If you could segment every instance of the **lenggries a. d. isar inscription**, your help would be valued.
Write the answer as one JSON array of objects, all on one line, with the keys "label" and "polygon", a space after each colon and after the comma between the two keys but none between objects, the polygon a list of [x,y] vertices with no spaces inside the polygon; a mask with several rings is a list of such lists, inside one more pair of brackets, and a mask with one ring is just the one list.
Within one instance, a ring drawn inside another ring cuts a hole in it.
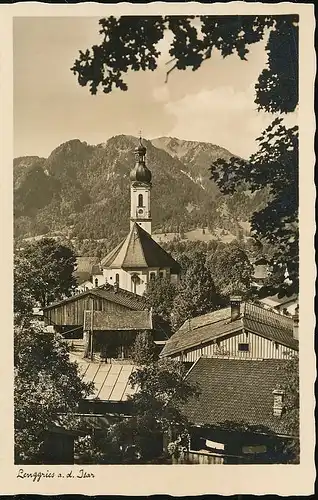
[{"label": "lenggries a. d. isar inscription", "polygon": [[45,472],[41,471],[26,471],[22,468],[20,468],[17,473],[17,479],[28,479],[34,482],[39,482],[46,479],[95,479],[95,474],[86,471],[82,468],[77,470],[71,470],[65,473],[61,472],[54,472],[50,470],[46,470]]}]

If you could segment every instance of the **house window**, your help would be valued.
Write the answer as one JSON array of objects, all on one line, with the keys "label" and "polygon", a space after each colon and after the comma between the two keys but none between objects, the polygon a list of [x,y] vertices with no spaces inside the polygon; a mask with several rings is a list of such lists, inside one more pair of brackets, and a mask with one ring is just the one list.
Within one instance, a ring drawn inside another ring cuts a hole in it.
[{"label": "house window", "polygon": [[144,195],[140,194],[138,196],[138,207],[143,207],[143,196]]},{"label": "house window", "polygon": [[249,350],[249,344],[247,343],[239,343],[238,346],[238,350],[242,352],[248,352]]},{"label": "house window", "polygon": [[164,272],[162,271],[160,271],[159,274],[160,279],[163,279],[164,277]]},{"label": "house window", "polygon": [[150,272],[149,277],[150,275],[150,280],[155,280],[156,274],[155,272]]}]

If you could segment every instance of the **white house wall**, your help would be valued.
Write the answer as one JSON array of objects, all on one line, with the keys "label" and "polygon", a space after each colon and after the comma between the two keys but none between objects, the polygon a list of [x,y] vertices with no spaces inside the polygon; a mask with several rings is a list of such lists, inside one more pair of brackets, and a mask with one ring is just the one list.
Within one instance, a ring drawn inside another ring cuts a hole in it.
[{"label": "white house wall", "polygon": [[[183,356],[177,355],[171,356],[186,362],[195,362],[200,356],[211,357],[233,357],[243,359],[249,358],[258,359],[286,359],[295,352],[294,350],[252,333],[243,333],[222,339],[221,338],[219,343],[211,343],[195,347],[192,349],[184,352]],[[238,350],[238,343],[249,343],[249,352],[242,352]]]},{"label": "white house wall", "polygon": [[[146,289],[147,285],[150,280],[150,274],[154,272],[156,277],[159,276],[159,272],[163,272],[163,277],[169,276],[170,270],[169,268],[160,269],[158,268],[150,268],[138,270],[131,270],[127,271],[120,268],[116,269],[104,269],[104,283],[106,282],[112,285],[116,282],[116,274],[120,275],[119,276],[119,287],[128,291],[134,292],[134,286],[131,278],[132,274],[137,274],[140,280],[136,287],[136,293],[142,296]],[[176,282],[179,276],[176,275],[171,275],[171,281]]]},{"label": "white house wall", "polygon": [[295,313],[296,308],[298,304],[299,303],[292,301],[294,302],[288,303],[283,305],[279,308],[280,312],[283,312],[283,309],[286,308],[287,312],[292,315],[296,314]]},{"label": "white house wall", "polygon": [[89,281],[86,281],[80,285],[77,286],[77,290],[80,292],[83,292],[92,289],[94,287],[93,283]]}]

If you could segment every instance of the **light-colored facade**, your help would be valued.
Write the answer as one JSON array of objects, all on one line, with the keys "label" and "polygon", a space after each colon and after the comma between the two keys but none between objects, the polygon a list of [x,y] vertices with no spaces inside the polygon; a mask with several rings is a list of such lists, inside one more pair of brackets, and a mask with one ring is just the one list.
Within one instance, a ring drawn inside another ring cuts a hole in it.
[{"label": "light-colored facade", "polygon": [[150,280],[159,277],[165,278],[170,277],[171,282],[177,283],[178,279],[178,274],[171,274],[169,268],[149,267],[151,268],[135,269],[127,270],[120,268],[107,268],[103,270],[104,281],[110,284],[118,283],[119,287],[140,295],[144,293]]},{"label": "light-colored facade", "polygon": [[151,193],[151,185],[144,183],[133,182],[131,186],[131,205],[130,226],[131,229],[135,221],[145,230],[151,235],[152,234],[151,219],[150,203]]},{"label": "light-colored facade", "polygon": [[84,282],[77,286],[77,288],[76,288],[79,293],[92,289],[94,286],[94,284],[89,280],[84,281]]}]

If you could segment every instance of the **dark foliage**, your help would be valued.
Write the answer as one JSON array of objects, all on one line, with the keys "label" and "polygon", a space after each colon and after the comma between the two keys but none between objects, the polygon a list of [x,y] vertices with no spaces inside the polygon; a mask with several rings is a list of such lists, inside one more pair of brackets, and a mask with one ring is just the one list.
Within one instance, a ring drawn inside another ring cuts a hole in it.
[{"label": "dark foliage", "polygon": [[25,244],[23,248],[15,252],[14,265],[14,285],[15,289],[14,300],[14,312],[21,315],[28,313],[38,302],[43,307],[54,300],[58,300],[71,294],[77,284],[73,274],[76,264],[76,259],[73,251],[69,248],[59,244],[52,239],[44,238],[37,242]]},{"label": "dark foliage", "polygon": [[69,362],[69,357],[67,347],[61,338],[41,331],[35,327],[26,322],[15,328],[14,347],[14,375],[15,379],[14,402],[15,434],[15,463],[41,463],[42,447],[46,432],[56,425],[62,426],[66,423],[60,415],[69,412],[68,423],[70,423],[72,413],[76,411],[79,401],[91,392],[92,386],[81,381],[75,364]]}]

